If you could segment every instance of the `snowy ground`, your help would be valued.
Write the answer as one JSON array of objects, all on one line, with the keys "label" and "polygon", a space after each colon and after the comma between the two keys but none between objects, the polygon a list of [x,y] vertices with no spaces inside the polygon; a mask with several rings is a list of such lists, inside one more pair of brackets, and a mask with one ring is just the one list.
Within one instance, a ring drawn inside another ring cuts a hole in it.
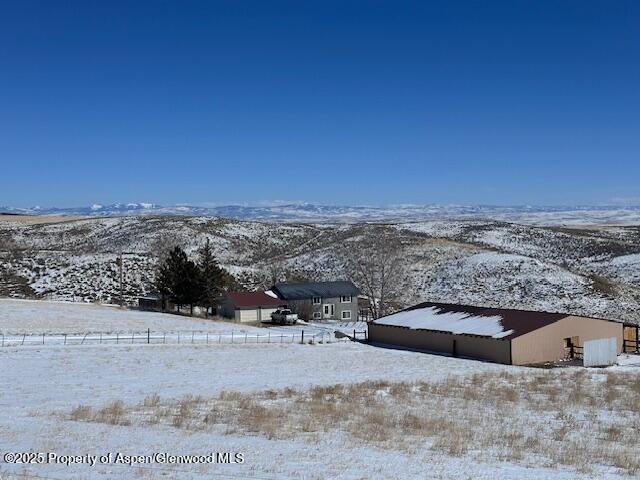
[{"label": "snowy ground", "polygon": [[[10,299],[0,299],[0,332],[6,345],[43,343],[41,335],[45,334],[44,344],[111,343],[123,343],[131,339],[130,343],[147,342],[147,330],[150,330],[150,343],[183,343],[187,342],[202,343],[242,343],[246,335],[246,343],[273,343],[278,341],[278,335],[285,335],[283,342],[295,340],[300,342],[303,330],[305,339],[329,341],[335,331],[340,331],[352,335],[355,329],[360,339],[368,328],[366,322],[320,321],[287,326],[265,324],[261,326],[243,325],[219,318],[209,319],[151,312],[121,309],[115,306],[62,302]],[[27,334],[24,342],[22,334]]]},{"label": "snowy ground", "polygon": [[[186,394],[207,396],[216,395],[222,390],[244,392],[268,389],[305,388],[315,385],[346,384],[368,380],[441,380],[447,377],[483,372],[520,371],[526,376],[530,370],[451,358],[384,349],[353,343],[326,345],[224,345],[215,347],[153,345],[149,346],[13,347],[0,350],[3,389],[0,395],[0,452],[30,451],[63,454],[97,454],[116,452],[139,455],[165,451],[177,454],[205,454],[213,450],[243,452],[246,460],[243,465],[223,465],[198,467],[157,465],[148,467],[35,465],[23,466],[0,464],[0,472],[26,472],[56,478],[127,478],[135,476],[160,479],[165,475],[180,478],[423,478],[427,471],[435,478],[459,478],[473,471],[473,478],[576,478],[581,476],[569,468],[527,468],[506,462],[476,463],[464,457],[449,457],[429,451],[410,453],[370,447],[335,431],[322,435],[319,443],[309,443],[303,439],[271,440],[263,436],[238,433],[187,432],[167,426],[120,426],[72,421],[67,418],[71,408],[78,405],[100,406],[117,399],[131,405],[156,392],[163,398],[178,398]],[[630,478],[611,472],[599,471],[595,478]]]},{"label": "snowy ground", "polygon": [[11,299],[0,299],[0,333],[10,334],[31,333],[48,333],[127,332],[141,332],[150,329],[156,331],[198,331],[230,333],[234,331],[241,332],[263,332],[259,328],[223,321],[218,321],[178,315],[130,310],[123,310],[116,306],[111,306],[75,303],[38,301]]},{"label": "snowy ground", "polygon": [[[0,452],[51,452],[61,455],[103,454],[121,452],[131,455],[149,455],[157,452],[200,455],[213,451],[242,452],[246,461],[242,465],[97,465],[14,465],[0,462],[0,478],[12,478],[9,474],[25,473],[46,478],[150,478],[257,478],[268,479],[381,478],[468,478],[472,471],[472,478],[509,479],[631,478],[615,468],[597,468],[587,475],[568,466],[526,466],[508,461],[479,461],[464,455],[448,455],[425,448],[412,452],[376,446],[358,440],[339,430],[330,430],[317,437],[298,436],[288,439],[273,439],[255,432],[206,430],[198,431],[180,429],[169,425],[112,425],[71,420],[69,413],[74,407],[85,405],[97,408],[121,399],[127,406],[137,404],[154,393],[169,401],[187,395],[213,397],[224,391],[251,392],[292,388],[304,390],[317,385],[351,384],[372,380],[433,382],[454,378],[467,378],[476,373],[500,374],[508,371],[524,377],[540,372],[536,370],[375,347],[351,342],[328,344],[190,345],[142,345],[20,346],[0,348]],[[107,307],[73,306],[103,312],[95,317],[97,322],[121,321],[126,328],[132,328],[126,321],[145,322],[148,316],[166,327],[184,318],[137,312],[125,312]],[[0,308],[2,322],[14,316],[11,312],[21,312],[19,317],[37,327],[41,326],[32,316],[42,315],[29,303],[1,301]],[[633,356],[624,358],[624,366],[612,367],[619,375],[639,375],[640,367]],[[83,316],[67,319],[61,315],[45,319],[52,330],[58,330],[57,321],[77,322],[69,324],[82,326]]]}]

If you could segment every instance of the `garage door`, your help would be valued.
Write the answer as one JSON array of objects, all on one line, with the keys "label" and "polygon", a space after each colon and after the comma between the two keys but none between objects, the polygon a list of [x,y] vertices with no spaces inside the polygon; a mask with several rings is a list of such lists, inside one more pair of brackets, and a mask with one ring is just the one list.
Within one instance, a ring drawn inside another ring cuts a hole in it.
[{"label": "garage door", "polygon": [[248,310],[241,310],[240,313],[240,322],[257,322],[258,320],[258,314],[256,309],[252,309]]},{"label": "garage door", "polygon": [[277,310],[277,308],[263,308],[260,313],[261,313],[261,317],[259,320],[263,322],[267,322],[271,321],[271,314]]}]

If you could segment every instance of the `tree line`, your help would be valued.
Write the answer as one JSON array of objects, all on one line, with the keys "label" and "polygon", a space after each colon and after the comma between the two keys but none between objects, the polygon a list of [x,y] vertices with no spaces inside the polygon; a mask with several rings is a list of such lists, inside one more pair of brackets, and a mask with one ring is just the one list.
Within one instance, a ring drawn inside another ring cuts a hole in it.
[{"label": "tree line", "polygon": [[194,305],[206,308],[207,314],[214,313],[216,308],[220,303],[225,292],[236,286],[234,278],[218,265],[208,238],[206,244],[199,250],[195,261],[189,259],[185,251],[179,246],[174,247],[161,262],[155,279],[156,287],[161,296],[163,311],[167,300],[176,305],[179,311],[182,306],[188,305],[192,316]]}]

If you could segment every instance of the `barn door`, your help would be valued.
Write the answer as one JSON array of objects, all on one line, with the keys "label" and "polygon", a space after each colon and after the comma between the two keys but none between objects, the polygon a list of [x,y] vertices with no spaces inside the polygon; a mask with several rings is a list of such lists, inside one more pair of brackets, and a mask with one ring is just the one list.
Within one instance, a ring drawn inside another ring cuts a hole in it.
[{"label": "barn door", "polygon": [[565,359],[572,359],[576,358],[577,354],[582,353],[577,350],[580,350],[579,343],[579,336],[574,336],[570,337],[564,339]]},{"label": "barn door", "polygon": [[623,328],[623,352],[628,353],[635,353],[639,351],[638,338],[638,326],[632,325],[625,325]]}]

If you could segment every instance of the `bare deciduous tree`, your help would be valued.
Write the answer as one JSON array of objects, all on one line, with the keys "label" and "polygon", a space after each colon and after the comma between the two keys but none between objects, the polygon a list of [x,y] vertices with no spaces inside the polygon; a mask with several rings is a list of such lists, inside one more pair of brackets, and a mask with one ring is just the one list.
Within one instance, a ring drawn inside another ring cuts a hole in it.
[{"label": "bare deciduous tree", "polygon": [[400,250],[401,245],[399,239],[383,227],[374,228],[356,243],[352,243],[347,246],[344,262],[345,275],[358,285],[368,300],[373,318],[378,318],[392,312],[397,308],[401,291],[402,270]]}]

